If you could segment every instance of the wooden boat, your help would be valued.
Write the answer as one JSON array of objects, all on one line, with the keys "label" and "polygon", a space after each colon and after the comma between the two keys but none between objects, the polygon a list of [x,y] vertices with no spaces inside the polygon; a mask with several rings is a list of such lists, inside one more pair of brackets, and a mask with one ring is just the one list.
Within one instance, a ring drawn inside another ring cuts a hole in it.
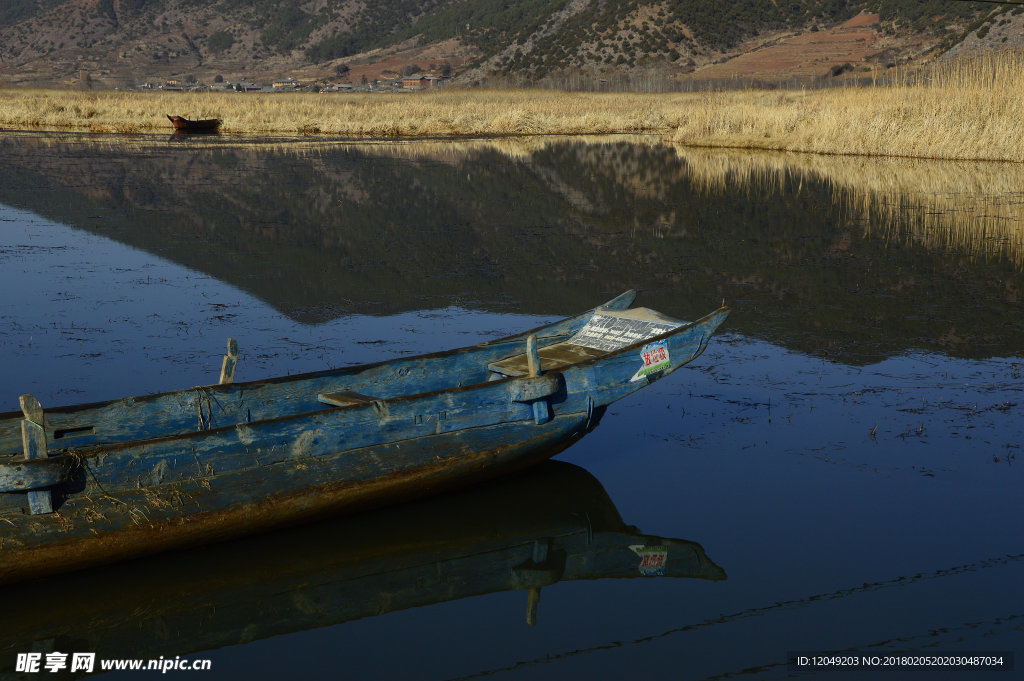
[{"label": "wooden boat", "polygon": [[645,308],[628,309],[636,295],[632,290],[591,311],[519,335],[458,350],[246,383],[233,383],[238,344],[230,340],[219,383],[160,394],[45,410],[32,395],[21,396],[22,412],[0,414],[0,583],[220,539],[333,513],[377,506],[468,484],[529,466],[564,448],[593,428],[609,404],[672,372],[701,354],[729,311],[725,306],[695,322],[685,323]]},{"label": "wooden boat", "polygon": [[344,519],[333,519],[235,541],[1,588],[0,632],[0,676],[13,670],[17,652],[53,649],[54,641],[75,641],[76,649],[98,651],[104,658],[183,655],[491,593],[522,591],[524,610],[513,613],[517,624],[542,619],[541,591],[562,582],[601,579],[680,579],[725,580],[726,575],[697,542],[645,534],[625,522],[599,481],[577,465],[550,460],[520,474],[467,490]]},{"label": "wooden boat", "polygon": [[222,122],[220,118],[208,119],[192,120],[176,115],[167,115],[167,118],[170,120],[176,131],[189,132],[213,132],[217,130]]}]

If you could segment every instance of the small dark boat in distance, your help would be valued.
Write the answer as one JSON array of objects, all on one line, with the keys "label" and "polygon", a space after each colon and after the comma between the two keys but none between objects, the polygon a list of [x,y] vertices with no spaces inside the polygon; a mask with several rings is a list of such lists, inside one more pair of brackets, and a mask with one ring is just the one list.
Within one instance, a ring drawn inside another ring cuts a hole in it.
[{"label": "small dark boat in distance", "polygon": [[213,132],[217,131],[222,122],[220,118],[192,120],[176,115],[167,115],[167,118],[170,120],[176,131],[187,132]]}]

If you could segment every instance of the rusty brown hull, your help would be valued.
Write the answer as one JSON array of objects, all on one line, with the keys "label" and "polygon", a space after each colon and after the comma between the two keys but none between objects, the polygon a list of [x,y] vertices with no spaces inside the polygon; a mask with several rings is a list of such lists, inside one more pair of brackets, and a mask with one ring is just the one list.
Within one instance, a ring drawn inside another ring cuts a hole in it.
[{"label": "rusty brown hull", "polygon": [[176,131],[185,132],[213,132],[218,130],[222,122],[221,119],[205,119],[193,120],[175,115],[168,115],[167,118],[169,119]]}]

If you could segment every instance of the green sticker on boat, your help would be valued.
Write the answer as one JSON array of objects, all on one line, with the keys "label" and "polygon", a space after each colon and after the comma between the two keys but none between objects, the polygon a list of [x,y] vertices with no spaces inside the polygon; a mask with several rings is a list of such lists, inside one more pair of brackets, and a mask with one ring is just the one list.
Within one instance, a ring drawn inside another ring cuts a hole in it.
[{"label": "green sticker on boat", "polygon": [[632,382],[637,381],[648,375],[671,367],[671,361],[668,347],[665,342],[656,342],[645,345],[641,350],[640,355],[643,365],[630,380]]}]

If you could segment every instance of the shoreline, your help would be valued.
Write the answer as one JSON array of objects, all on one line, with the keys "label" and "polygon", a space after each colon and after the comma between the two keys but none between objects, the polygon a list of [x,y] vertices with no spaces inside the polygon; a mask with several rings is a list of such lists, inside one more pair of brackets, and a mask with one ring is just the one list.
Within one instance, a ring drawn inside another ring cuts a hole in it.
[{"label": "shoreline", "polygon": [[640,95],[626,99],[618,94],[569,93],[539,90],[494,91],[447,90],[429,93],[243,93],[149,93],[110,91],[76,91],[0,89],[0,129],[32,131],[44,128],[54,130],[124,133],[173,131],[165,117],[173,113],[193,119],[222,118],[221,133],[264,133],[398,138],[600,134],[671,132],[672,126],[661,110],[678,109],[678,104],[665,100],[676,95]]},{"label": "shoreline", "polygon": [[764,150],[837,155],[968,161],[1024,162],[1024,119],[1019,116],[1024,88],[1024,62],[1013,52],[950,63],[934,70],[925,84],[846,87],[818,90],[760,90],[690,93],[584,93],[547,90],[444,90],[426,93],[192,93],[0,89],[0,130],[129,133],[173,132],[165,116],[172,113],[190,118],[221,118],[223,134],[267,134],[368,139],[452,139],[562,135],[661,134],[667,142],[693,147]]}]

